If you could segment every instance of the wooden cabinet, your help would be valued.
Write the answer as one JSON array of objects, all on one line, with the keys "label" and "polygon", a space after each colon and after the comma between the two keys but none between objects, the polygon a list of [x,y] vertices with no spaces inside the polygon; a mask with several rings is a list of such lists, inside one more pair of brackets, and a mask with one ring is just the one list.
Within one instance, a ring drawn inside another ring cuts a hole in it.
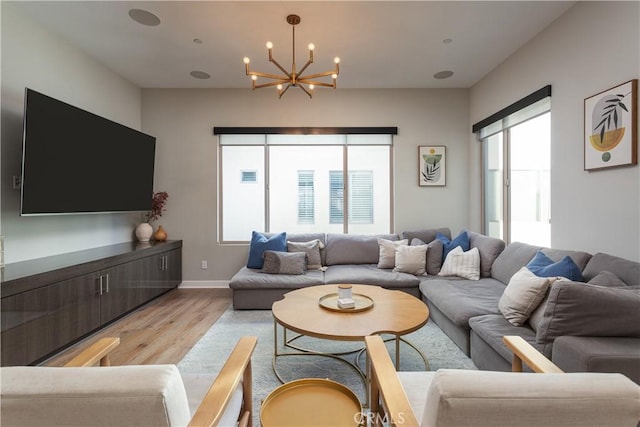
[{"label": "wooden cabinet", "polygon": [[170,241],[141,247],[134,244],[122,244],[14,264],[8,264],[5,268],[1,291],[1,366],[36,364],[58,351],[158,296],[179,285],[182,279],[181,260],[182,241]]}]

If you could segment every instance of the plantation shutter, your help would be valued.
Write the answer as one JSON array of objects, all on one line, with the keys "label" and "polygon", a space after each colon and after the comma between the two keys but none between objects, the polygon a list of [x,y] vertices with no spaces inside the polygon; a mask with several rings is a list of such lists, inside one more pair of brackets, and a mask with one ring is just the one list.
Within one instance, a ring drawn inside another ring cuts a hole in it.
[{"label": "plantation shutter", "polygon": [[368,224],[373,223],[373,175],[372,171],[350,171],[349,174],[350,185],[349,190],[349,223],[358,224]]},{"label": "plantation shutter", "polygon": [[298,171],[298,224],[314,224],[315,219],[314,188],[314,171]]}]

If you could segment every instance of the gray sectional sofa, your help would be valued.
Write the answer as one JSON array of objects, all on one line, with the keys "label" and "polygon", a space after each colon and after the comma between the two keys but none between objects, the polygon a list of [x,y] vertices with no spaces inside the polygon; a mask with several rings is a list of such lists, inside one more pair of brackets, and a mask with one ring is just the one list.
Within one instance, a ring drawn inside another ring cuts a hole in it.
[{"label": "gray sectional sofa", "polygon": [[[501,240],[468,231],[470,248],[478,248],[480,255],[480,277],[478,281],[436,275],[439,270],[434,264],[442,255],[442,246],[434,240],[437,232],[452,238],[448,227],[390,235],[367,236],[317,233],[288,235],[286,240],[300,242],[318,239],[324,244],[321,254],[324,270],[308,271],[302,275],[264,274],[259,270],[243,267],[231,280],[234,309],[268,309],[288,291],[306,286],[343,283],[371,284],[404,291],[422,299],[430,308],[430,317],[474,362],[479,369],[509,371],[511,367],[511,354],[502,342],[502,335],[520,335],[566,371],[622,372],[640,385],[640,263],[601,253],[593,255],[579,251],[544,248],[517,242],[507,245]],[[554,283],[543,301],[523,326],[515,326],[508,322],[498,308],[498,303],[512,276],[532,259],[539,250],[556,262],[569,255],[581,271],[586,283],[563,281]],[[415,239],[430,244],[427,254],[427,274],[419,276],[377,268],[379,252],[378,237],[392,240],[407,239],[410,244]]]}]

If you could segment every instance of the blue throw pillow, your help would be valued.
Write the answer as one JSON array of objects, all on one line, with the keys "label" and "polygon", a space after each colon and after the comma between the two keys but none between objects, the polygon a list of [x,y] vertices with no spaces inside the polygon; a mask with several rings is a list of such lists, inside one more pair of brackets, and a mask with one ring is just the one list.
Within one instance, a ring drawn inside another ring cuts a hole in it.
[{"label": "blue throw pillow", "polygon": [[470,243],[468,234],[466,231],[462,231],[458,236],[451,240],[448,237],[441,233],[436,233],[436,239],[441,241],[443,244],[443,252],[442,261],[444,262],[448,253],[456,247],[460,246],[464,252],[468,251],[470,248]]},{"label": "blue throw pillow", "polygon": [[567,278],[573,281],[580,282],[585,281],[579,268],[569,256],[565,256],[561,261],[555,262],[548,257],[539,249],[533,259],[527,264],[527,268],[536,275],[540,277],[552,277],[559,276]]},{"label": "blue throw pillow", "polygon": [[248,262],[247,265],[248,268],[261,269],[263,266],[263,253],[267,250],[287,252],[286,236],[286,232],[284,232],[268,237],[261,233],[253,231],[250,245]]}]

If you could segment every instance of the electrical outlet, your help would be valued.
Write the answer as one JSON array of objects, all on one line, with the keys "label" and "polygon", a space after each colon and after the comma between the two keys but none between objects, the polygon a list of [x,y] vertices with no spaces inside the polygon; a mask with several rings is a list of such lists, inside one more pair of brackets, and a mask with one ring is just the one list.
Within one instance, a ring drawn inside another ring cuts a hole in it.
[{"label": "electrical outlet", "polygon": [[207,262],[206,260],[202,260],[201,263],[201,269],[206,270],[208,267]]},{"label": "electrical outlet", "polygon": [[13,183],[12,185],[14,190],[19,190],[21,187],[21,176],[17,175],[14,175],[13,178]]}]

